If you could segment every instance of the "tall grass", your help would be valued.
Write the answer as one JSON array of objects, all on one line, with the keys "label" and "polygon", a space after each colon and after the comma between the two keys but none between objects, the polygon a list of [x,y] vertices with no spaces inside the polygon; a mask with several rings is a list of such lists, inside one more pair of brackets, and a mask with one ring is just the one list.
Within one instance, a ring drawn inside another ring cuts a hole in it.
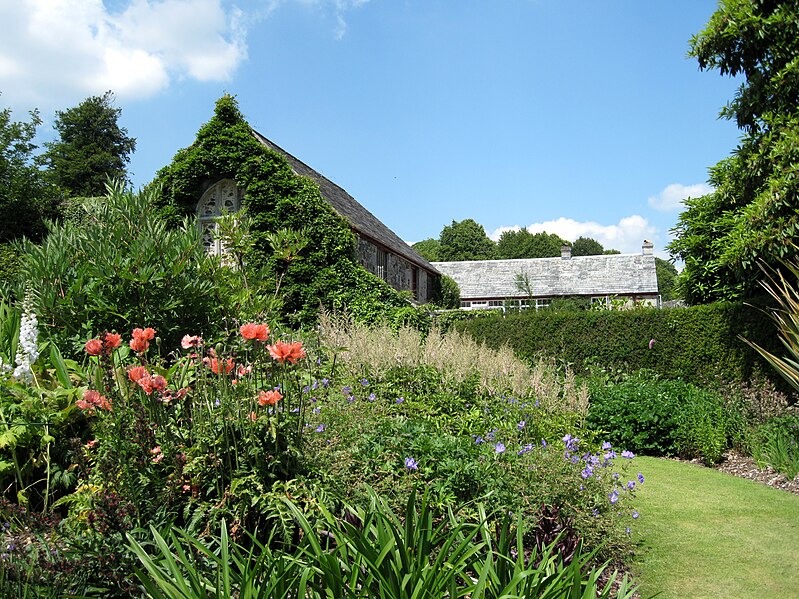
[{"label": "tall grass", "polygon": [[586,385],[578,384],[570,371],[560,373],[552,360],[541,360],[531,366],[518,358],[509,347],[494,349],[476,341],[468,335],[457,331],[443,332],[434,327],[426,335],[411,327],[401,327],[395,330],[386,324],[369,326],[355,322],[345,316],[323,313],[320,318],[320,336],[324,344],[336,350],[336,360],[354,376],[381,378],[391,369],[399,367],[411,369],[426,366],[437,369],[447,383],[458,386],[477,376],[481,391],[493,395],[508,393],[518,396],[535,396],[542,408],[553,411],[565,411],[586,414],[588,406],[588,391]]}]

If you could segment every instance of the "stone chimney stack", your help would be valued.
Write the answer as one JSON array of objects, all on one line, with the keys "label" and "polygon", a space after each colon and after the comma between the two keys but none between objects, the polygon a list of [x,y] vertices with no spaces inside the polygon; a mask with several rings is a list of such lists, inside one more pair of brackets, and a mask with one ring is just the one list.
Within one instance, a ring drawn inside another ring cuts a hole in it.
[{"label": "stone chimney stack", "polygon": [[653,242],[652,242],[648,240],[644,240],[642,247],[642,251],[643,255],[647,256],[648,255],[653,255],[653,250],[654,246]]},{"label": "stone chimney stack", "polygon": [[571,247],[572,246],[565,244],[561,246],[561,258],[566,260],[571,259]]}]

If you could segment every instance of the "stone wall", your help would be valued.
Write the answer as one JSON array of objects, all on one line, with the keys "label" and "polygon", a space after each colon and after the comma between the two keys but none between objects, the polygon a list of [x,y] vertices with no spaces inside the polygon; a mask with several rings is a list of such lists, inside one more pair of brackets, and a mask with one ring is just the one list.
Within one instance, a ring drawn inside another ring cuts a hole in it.
[{"label": "stone wall", "polygon": [[401,291],[413,291],[413,281],[414,271],[416,271],[416,287],[415,298],[422,303],[426,303],[431,300],[430,295],[431,291],[428,281],[428,272],[413,265],[403,258],[386,250],[359,236],[358,240],[357,255],[360,264],[369,271],[385,281],[395,289]]}]

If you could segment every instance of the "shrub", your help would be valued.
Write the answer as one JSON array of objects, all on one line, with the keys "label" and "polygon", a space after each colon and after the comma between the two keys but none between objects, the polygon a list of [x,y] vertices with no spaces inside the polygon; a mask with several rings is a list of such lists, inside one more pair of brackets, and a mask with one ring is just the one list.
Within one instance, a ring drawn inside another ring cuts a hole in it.
[{"label": "shrub", "polygon": [[66,223],[52,226],[48,237],[39,245],[25,241],[20,266],[19,298],[26,286],[33,291],[34,307],[45,336],[74,356],[87,336],[104,331],[122,331],[144,326],[156,326],[164,343],[171,347],[176,346],[183,332],[190,328],[210,335],[221,311],[214,286],[213,264],[207,261],[200,244],[198,231],[192,222],[184,221],[179,228],[169,229],[156,216],[152,192],[132,193],[115,186],[103,202],[85,203],[85,223],[79,226]]},{"label": "shrub", "polygon": [[779,342],[774,334],[774,328],[768,317],[757,308],[743,304],[721,303],[710,305],[670,309],[639,309],[624,311],[588,311],[562,312],[546,310],[504,316],[500,314],[456,324],[456,328],[493,347],[508,345],[524,359],[532,360],[542,355],[553,357],[570,365],[580,373],[598,365],[608,370],[618,370],[629,374],[641,369],[648,369],[664,378],[684,380],[702,386],[717,386],[721,380],[740,385],[759,375],[771,380],[782,391],[788,390],[787,385],[768,368],[765,360],[738,337],[752,340],[773,351],[779,351]]},{"label": "shrub", "polygon": [[774,417],[754,430],[753,455],[761,469],[767,465],[784,474],[790,479],[795,478],[799,472],[799,416],[793,415]]},{"label": "shrub", "polygon": [[633,451],[651,455],[679,456],[691,458],[698,457],[709,463],[717,462],[729,445],[731,433],[734,429],[736,414],[727,409],[721,396],[678,380],[663,380],[646,371],[641,371],[618,382],[611,382],[604,378],[594,377],[590,383],[590,406],[587,425],[615,444]]}]

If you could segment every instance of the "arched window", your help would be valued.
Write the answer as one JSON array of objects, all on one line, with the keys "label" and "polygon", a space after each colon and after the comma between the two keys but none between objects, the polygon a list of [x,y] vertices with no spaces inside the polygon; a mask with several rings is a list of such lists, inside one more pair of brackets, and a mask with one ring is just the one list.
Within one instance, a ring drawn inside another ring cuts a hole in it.
[{"label": "arched window", "polygon": [[216,218],[223,215],[239,211],[243,194],[232,179],[222,179],[208,188],[198,203],[197,208],[202,244],[208,254],[215,255],[221,255],[225,252],[221,241],[216,234],[218,229]]}]

